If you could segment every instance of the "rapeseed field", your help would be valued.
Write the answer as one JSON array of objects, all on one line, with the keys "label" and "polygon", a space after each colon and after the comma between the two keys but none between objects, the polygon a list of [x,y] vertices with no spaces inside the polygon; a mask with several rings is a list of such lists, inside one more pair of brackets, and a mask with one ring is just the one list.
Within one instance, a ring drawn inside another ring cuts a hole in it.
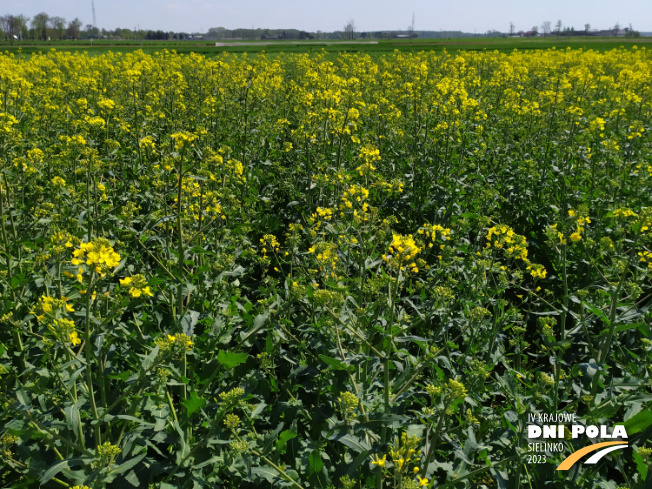
[{"label": "rapeseed field", "polygon": [[[44,55],[0,54],[0,485],[4,487],[151,488],[249,487],[390,488],[647,487],[652,449],[652,53],[637,47],[604,52],[573,50],[365,54],[181,55],[174,52],[90,55],[52,51]],[[568,424],[560,437],[533,439],[538,419],[562,415],[582,426],[625,426],[627,447],[590,464],[579,462],[569,471],[555,469],[571,453],[606,437],[574,437]]]}]

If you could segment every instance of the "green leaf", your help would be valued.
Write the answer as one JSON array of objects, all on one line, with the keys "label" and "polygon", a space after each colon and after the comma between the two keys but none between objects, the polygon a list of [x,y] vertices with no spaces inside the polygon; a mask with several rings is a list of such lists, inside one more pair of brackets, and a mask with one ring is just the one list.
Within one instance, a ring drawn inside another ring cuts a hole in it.
[{"label": "green leaf", "polygon": [[172,425],[178,436],[178,440],[180,447],[180,449],[176,451],[176,461],[177,465],[181,465],[185,455],[189,450],[188,444],[187,444],[185,436],[184,431],[179,424],[179,423],[176,419]]},{"label": "green leaf", "polygon": [[140,455],[123,463],[119,465],[115,465],[111,467],[111,473],[114,475],[121,474],[125,472],[138,464],[142,460],[147,456],[146,452]]},{"label": "green leaf", "polygon": [[206,404],[205,400],[197,396],[197,394],[194,390],[190,393],[190,397],[180,402],[186,407],[188,416],[191,416],[195,412],[199,410]]},{"label": "green leaf", "polygon": [[143,420],[143,419],[134,416],[126,415],[116,415],[115,418],[136,423],[146,429],[154,429],[155,427],[155,423],[151,423]]},{"label": "green leaf", "polygon": [[323,462],[321,458],[321,452],[318,450],[314,450],[309,457],[309,472],[312,474],[321,472],[324,466]]},{"label": "green leaf", "polygon": [[115,380],[121,380],[125,381],[130,378],[133,374],[133,372],[129,370],[125,370],[118,374],[111,374],[107,376],[109,378]]},{"label": "green leaf", "polygon": [[338,441],[344,445],[358,453],[365,451],[370,451],[371,449],[369,444],[352,435],[348,434],[335,434],[328,439]]},{"label": "green leaf", "polygon": [[371,413],[368,417],[368,421],[362,422],[358,425],[361,427],[373,431],[382,429],[383,427],[400,428],[405,426],[408,422],[408,418],[397,414],[387,413]]},{"label": "green leaf", "polygon": [[637,433],[646,429],[652,425],[652,411],[646,410],[640,412],[631,418],[625,421],[624,425],[628,435],[631,435]]},{"label": "green leaf", "polygon": [[132,470],[130,473],[125,476],[125,480],[130,484],[135,487],[141,487],[143,482],[139,480],[137,475],[136,472]]},{"label": "green leaf", "polygon": [[244,342],[250,337],[256,333],[264,326],[269,316],[269,313],[264,313],[257,316],[254,320],[253,324],[253,328],[246,333],[241,333],[241,341]]},{"label": "green leaf", "polygon": [[193,335],[195,325],[197,324],[200,314],[199,312],[192,310],[188,310],[181,319],[181,324],[183,333],[189,336]]},{"label": "green leaf", "polygon": [[228,369],[234,368],[238,365],[247,362],[248,355],[244,353],[226,352],[221,349],[218,353],[218,362]]},{"label": "green leaf", "polygon": [[81,458],[75,458],[58,461],[53,465],[44,473],[40,482],[41,485],[44,485],[48,482],[60,472],[64,470],[69,469],[73,466],[83,465],[86,461]]},{"label": "green leaf", "polygon": [[585,307],[590,310],[593,314],[600,318],[606,327],[609,327],[611,324],[611,322],[604,313],[603,311],[592,305],[587,303],[584,303]]},{"label": "green leaf", "polygon": [[118,266],[114,269],[113,273],[117,273],[123,268],[127,262],[127,258],[125,257],[119,262]]},{"label": "green leaf", "polygon": [[266,435],[264,441],[263,446],[261,452],[262,456],[265,456],[271,451],[273,442],[277,439],[276,438],[283,428],[284,423],[280,423],[274,430]]},{"label": "green leaf", "polygon": [[648,471],[648,467],[646,463],[645,463],[640,455],[635,451],[633,451],[633,457],[637,467],[637,470],[641,478],[641,480],[645,480],[647,476]]},{"label": "green leaf", "polygon": [[151,367],[155,364],[157,356],[158,356],[159,350],[158,346],[155,346],[149,354],[143,357],[142,363],[142,367],[145,371]]},{"label": "green leaf", "polygon": [[649,338],[652,333],[652,328],[644,322],[639,322],[617,326],[614,330],[616,332],[620,332],[635,329],[637,329],[640,333]]},{"label": "green leaf", "polygon": [[13,419],[4,425],[6,432],[12,435],[18,436],[22,436],[22,434],[29,431],[29,429],[26,430],[24,421],[17,419]]},{"label": "green leaf", "polygon": [[275,469],[271,467],[253,467],[251,470],[252,473],[256,475],[260,478],[264,478],[267,482],[272,483],[280,477],[280,473]]},{"label": "green leaf", "polygon": [[151,227],[154,228],[159,225],[173,220],[176,219],[176,215],[167,215],[157,220]]},{"label": "green leaf", "polygon": [[72,405],[64,407],[64,412],[68,428],[74,433],[76,441],[77,439],[78,441],[81,435],[80,430],[80,413],[77,405]]},{"label": "green leaf", "polygon": [[281,453],[285,453],[285,446],[288,441],[296,437],[297,435],[296,433],[289,430],[284,430],[279,436],[279,438],[276,443],[277,445],[277,450]]},{"label": "green leaf", "polygon": [[22,389],[20,389],[16,391],[16,397],[20,404],[28,408],[31,408],[32,404],[31,405],[31,400],[26,391]]},{"label": "green leaf", "polygon": [[353,368],[352,366],[348,366],[343,362],[334,358],[329,357],[321,354],[319,354],[319,358],[333,369],[336,370],[349,370]]}]

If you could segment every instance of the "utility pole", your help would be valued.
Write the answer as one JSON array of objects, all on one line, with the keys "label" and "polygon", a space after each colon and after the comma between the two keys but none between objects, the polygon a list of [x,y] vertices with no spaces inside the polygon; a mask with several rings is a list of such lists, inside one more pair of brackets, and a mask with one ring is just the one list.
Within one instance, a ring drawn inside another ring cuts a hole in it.
[{"label": "utility pole", "polygon": [[414,11],[412,17],[412,21],[411,23],[408,27],[408,36],[409,38],[413,38],[416,37],[414,33],[415,25],[415,16]]},{"label": "utility pole", "polygon": [[94,2],[94,0],[92,0],[92,10],[93,26],[96,30],[97,29],[96,14]]}]

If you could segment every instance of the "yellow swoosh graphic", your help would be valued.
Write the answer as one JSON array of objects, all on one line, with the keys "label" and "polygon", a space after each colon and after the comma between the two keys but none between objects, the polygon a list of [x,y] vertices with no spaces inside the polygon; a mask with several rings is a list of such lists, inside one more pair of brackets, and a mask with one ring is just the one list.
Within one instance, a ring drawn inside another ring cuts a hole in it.
[{"label": "yellow swoosh graphic", "polygon": [[615,441],[611,442],[604,442],[590,445],[579,450],[575,452],[570,455],[558,466],[556,470],[568,470],[581,458],[585,455],[601,448],[618,444],[626,444],[626,442],[620,441]]}]

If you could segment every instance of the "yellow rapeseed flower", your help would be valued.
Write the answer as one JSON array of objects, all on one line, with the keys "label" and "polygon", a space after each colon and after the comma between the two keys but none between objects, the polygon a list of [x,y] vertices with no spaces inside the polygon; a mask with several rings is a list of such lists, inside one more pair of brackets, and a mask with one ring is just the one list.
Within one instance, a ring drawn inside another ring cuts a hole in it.
[{"label": "yellow rapeseed flower", "polygon": [[373,457],[376,457],[372,460],[371,464],[373,465],[376,465],[380,467],[385,467],[387,456],[387,454],[384,454],[382,458],[380,458],[376,455]]},{"label": "yellow rapeseed flower", "polygon": [[102,277],[109,271],[115,268],[119,265],[121,258],[119,254],[115,252],[113,248],[107,240],[103,238],[98,238],[92,242],[82,242],[79,248],[73,252],[73,258],[70,262],[74,265],[79,265],[84,264],[90,267]]}]

